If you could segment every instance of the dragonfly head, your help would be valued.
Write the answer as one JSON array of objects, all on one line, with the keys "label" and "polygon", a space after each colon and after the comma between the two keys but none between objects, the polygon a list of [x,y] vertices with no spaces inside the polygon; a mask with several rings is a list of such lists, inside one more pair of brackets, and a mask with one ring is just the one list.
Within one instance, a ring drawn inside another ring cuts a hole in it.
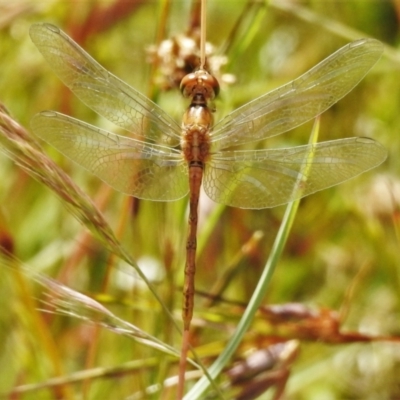
[{"label": "dragonfly head", "polygon": [[185,76],[182,80],[180,85],[180,89],[184,97],[193,98],[199,94],[207,100],[212,100],[218,95],[219,91],[219,84],[216,78],[205,70],[201,69],[196,71]]}]

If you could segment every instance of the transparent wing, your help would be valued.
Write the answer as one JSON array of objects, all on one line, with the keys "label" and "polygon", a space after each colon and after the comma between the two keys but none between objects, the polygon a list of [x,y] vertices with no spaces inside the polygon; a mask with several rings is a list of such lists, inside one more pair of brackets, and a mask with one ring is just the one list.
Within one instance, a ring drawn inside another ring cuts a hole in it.
[{"label": "transparent wing", "polygon": [[252,101],[232,112],[215,125],[212,136],[213,149],[216,150],[248,142],[260,140],[280,134],[298,126],[315,117],[323,112],[352,90],[379,59],[383,51],[383,46],[379,41],[372,39],[363,39],[353,42],[343,47],[303,75],[291,82]]},{"label": "transparent wing", "polygon": [[180,126],[158,106],[149,99],[113,75],[105,69],[63,32],[54,25],[44,23],[31,25],[30,34],[32,40],[54,71],[67,86],[88,106],[99,114],[138,137],[164,144],[174,146],[180,142]]},{"label": "transparent wing", "polygon": [[371,139],[365,138],[349,138],[290,148],[247,151],[227,151],[215,154],[206,166],[203,184],[206,193],[214,201],[236,207],[255,209],[274,207],[308,195],[343,182],[379,165],[386,159],[387,151],[383,146]]},{"label": "transparent wing", "polygon": [[188,191],[188,183],[187,166],[178,150],[164,146],[144,142],[111,133],[62,114],[51,111],[46,111],[34,116],[30,123],[35,134],[53,146],[65,155],[86,169],[117,190],[139,198],[160,201],[176,200],[186,195]]}]

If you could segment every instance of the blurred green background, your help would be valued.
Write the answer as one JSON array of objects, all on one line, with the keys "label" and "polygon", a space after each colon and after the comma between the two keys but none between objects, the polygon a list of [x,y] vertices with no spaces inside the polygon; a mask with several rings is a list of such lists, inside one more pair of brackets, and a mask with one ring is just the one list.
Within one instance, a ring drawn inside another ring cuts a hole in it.
[{"label": "blurred green background", "polygon": [[[399,218],[400,182],[398,178],[400,141],[400,102],[399,1],[309,1],[265,2],[208,0],[207,40],[214,45],[215,55],[227,57],[220,70],[221,94],[215,102],[217,120],[237,107],[299,76],[349,41],[368,36],[381,40],[386,46],[382,59],[352,92],[321,116],[320,141],[363,135],[377,140],[389,150],[389,158],[380,167],[341,185],[303,198],[287,246],[271,283],[264,305],[300,303],[313,311],[306,315],[275,313],[273,318],[261,312],[231,365],[270,345],[296,343],[300,351],[290,360],[274,359],[272,372],[288,372],[288,378],[282,399],[400,399],[400,345],[396,343],[400,330]],[[29,121],[35,113],[47,109],[57,110],[109,130],[110,125],[85,106],[62,85],[30,40],[28,33],[31,23],[46,21],[58,25],[107,69],[158,103],[179,122],[186,105],[179,92],[164,76],[147,50],[167,38],[192,32],[197,9],[191,1],[20,1],[8,2],[0,0],[0,100],[16,120],[29,131]],[[27,273],[20,275],[5,261],[0,273],[0,394],[4,399],[15,388],[32,383],[17,399],[74,399],[173,398],[174,388],[140,396],[143,390],[176,374],[176,359],[108,330],[70,317],[39,313],[33,318],[28,298],[37,302],[33,308],[42,308],[40,301],[46,301],[43,288]],[[147,288],[131,275],[121,272],[124,266],[80,225],[50,190],[30,177],[0,151],[0,239],[27,268],[57,279],[63,284],[96,299],[115,314],[179,350],[180,337]],[[201,198],[199,229],[200,250],[198,258],[193,342],[206,366],[220,352],[235,327],[266,263],[286,206],[254,211],[215,206],[205,195]],[[112,190],[45,144],[45,150],[102,209],[107,221],[152,282],[179,323],[187,220],[187,199],[167,204],[134,200]],[[284,374],[266,372],[250,378],[242,385],[248,388],[271,377],[258,396],[245,398],[273,399],[277,388],[268,384],[284,385]],[[268,148],[307,144],[312,122],[265,143]],[[100,367],[95,379],[88,380],[81,376],[67,387],[52,386],[49,379],[60,376],[68,383],[78,371],[93,371]],[[229,270],[233,274],[220,298],[210,307],[207,296],[215,284],[223,282]],[[226,373],[217,383],[227,385],[224,394],[230,399],[238,398],[242,387],[232,387]],[[243,247],[257,230],[264,234],[247,253]],[[44,331],[38,331],[36,317],[43,321]]]}]

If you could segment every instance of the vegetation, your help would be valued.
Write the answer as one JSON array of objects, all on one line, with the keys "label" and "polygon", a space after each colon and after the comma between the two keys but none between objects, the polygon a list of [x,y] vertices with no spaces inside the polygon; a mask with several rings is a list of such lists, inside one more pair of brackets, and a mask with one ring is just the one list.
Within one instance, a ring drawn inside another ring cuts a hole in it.
[{"label": "vegetation", "polygon": [[[155,57],[154,52],[163,40],[180,35],[196,36],[196,7],[186,1],[27,1],[0,2],[0,102],[4,107],[0,111],[0,291],[3,305],[0,311],[0,398],[41,399],[173,399],[180,338],[181,293],[187,225],[187,198],[166,204],[133,199],[113,190],[30,134],[29,122],[35,113],[48,109],[57,110],[108,130],[116,128],[90,110],[65,88],[30,41],[28,31],[32,23],[46,21],[61,27],[107,69],[142,92],[179,121],[186,105],[176,86],[181,72],[165,56]],[[221,94],[215,102],[216,119],[262,94],[292,80],[348,42],[369,35],[386,44],[382,59],[352,92],[320,117],[319,141],[356,136],[372,137],[388,148],[389,158],[380,167],[341,185],[309,196],[301,201],[283,252],[280,256],[261,307],[234,355],[215,382],[226,399],[400,399],[399,205],[400,185],[398,174],[400,83],[398,76],[400,54],[397,49],[400,8],[396,2],[308,1],[304,3],[208,0],[208,39],[218,56],[226,56],[226,64],[220,67]],[[244,210],[214,204],[204,195],[200,202],[199,251],[192,342],[201,363],[209,367],[220,354],[235,331],[265,267],[275,241],[284,244],[278,233],[287,206],[263,210]],[[312,122],[262,144],[267,147],[284,147],[308,143]],[[194,367],[187,383],[188,391],[202,373]],[[241,369],[250,358],[261,371]],[[139,265],[152,289],[136,273]],[[211,386],[208,398],[219,398]],[[222,57],[213,57],[216,63],[224,61]]]}]

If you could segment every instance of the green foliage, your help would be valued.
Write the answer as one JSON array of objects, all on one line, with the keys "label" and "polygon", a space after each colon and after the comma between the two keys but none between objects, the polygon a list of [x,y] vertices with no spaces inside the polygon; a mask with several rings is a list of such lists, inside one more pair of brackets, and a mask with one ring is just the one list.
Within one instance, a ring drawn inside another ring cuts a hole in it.
[{"label": "green foliage", "polygon": [[[48,21],[62,28],[107,69],[157,102],[179,122],[185,107],[177,88],[167,91],[164,77],[150,60],[146,47],[190,29],[191,10],[187,2],[172,1],[169,9],[164,1],[94,1],[0,2],[0,101],[28,133],[3,117],[0,129],[9,133],[8,140],[0,139],[0,246],[13,254],[0,259],[0,292],[3,306],[0,311],[0,396],[13,391],[22,393],[20,399],[73,399],[174,398],[174,386],[167,379],[177,374],[177,351],[180,346],[181,289],[185,254],[187,199],[163,204],[129,198],[110,189],[46,145],[44,155],[29,133],[29,122],[35,113],[47,109],[57,110],[106,129],[115,129],[72,95],[56,77],[29,39],[28,31],[31,23]],[[227,65],[220,70],[221,93],[216,102],[216,119],[262,94],[299,76],[347,42],[371,35],[386,44],[384,57],[352,92],[320,117],[320,141],[356,136],[373,137],[389,150],[388,160],[378,168],[341,185],[302,199],[286,245],[262,303],[265,307],[279,303],[284,309],[261,308],[228,368],[257,350],[280,344],[294,349],[289,358],[274,359],[271,380],[279,386],[288,372],[285,399],[349,398],[354,399],[399,398],[399,311],[399,204],[400,200],[399,161],[400,91],[397,13],[393,2],[351,1],[310,2],[299,8],[280,2],[257,2],[209,0],[207,40],[227,56]],[[254,211],[215,205],[204,196],[200,200],[199,247],[192,343],[201,362],[207,367],[222,353],[255,289],[270,254],[286,207]],[[262,143],[266,147],[284,147],[307,143],[312,123]],[[232,380],[225,372],[216,381],[227,399],[239,398],[239,389],[255,387],[255,378],[233,388]],[[152,291],[128,264],[138,265],[151,283]],[[258,399],[273,398],[273,390],[266,384]],[[223,83],[223,74],[234,74],[235,84]],[[188,387],[200,377],[195,368]],[[51,164],[44,156],[48,153],[55,163]],[[294,302],[302,304],[300,308],[291,308]],[[102,214],[89,202],[91,197]],[[53,181],[53,192],[45,185]]]}]

